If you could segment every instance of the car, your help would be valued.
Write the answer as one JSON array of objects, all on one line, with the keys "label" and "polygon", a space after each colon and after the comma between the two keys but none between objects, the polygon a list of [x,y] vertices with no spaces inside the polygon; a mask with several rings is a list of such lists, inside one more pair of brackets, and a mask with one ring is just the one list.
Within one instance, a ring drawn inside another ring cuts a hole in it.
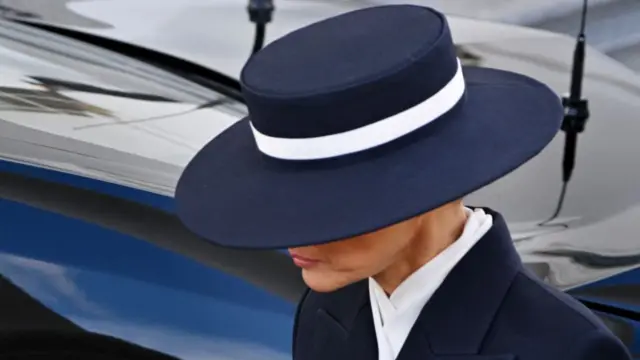
[{"label": "car", "polygon": [[[291,335],[296,303],[305,288],[299,272],[285,252],[233,250],[215,246],[187,230],[174,215],[173,190],[184,166],[205,143],[247,114],[237,78],[241,66],[251,54],[253,24],[230,13],[222,11],[181,25],[167,37],[133,26],[141,11],[116,24],[122,2],[85,2],[86,10],[48,20],[37,14],[6,10],[0,18],[0,225],[3,234],[0,245],[0,355],[3,351],[79,352],[119,359],[147,355],[159,358],[271,360],[291,358]],[[562,170],[566,134],[562,131],[542,153],[513,173],[468,197],[467,203],[491,207],[505,214],[516,246],[526,266],[546,282],[572,295],[591,308],[640,359],[640,172],[637,137],[640,132],[640,75],[589,47],[582,94],[589,102],[590,118],[578,141],[575,172],[567,187],[563,187]],[[539,79],[561,94],[570,89],[575,39],[550,32],[450,16],[453,35],[464,63],[517,71]],[[318,4],[283,3],[267,28],[267,42],[308,23],[347,9],[326,8]],[[224,24],[223,31],[204,32],[208,23]],[[205,10],[184,5],[188,14]],[[161,5],[148,14],[163,14]],[[160,16],[149,23],[161,25]],[[211,35],[209,43],[199,41]]]}]

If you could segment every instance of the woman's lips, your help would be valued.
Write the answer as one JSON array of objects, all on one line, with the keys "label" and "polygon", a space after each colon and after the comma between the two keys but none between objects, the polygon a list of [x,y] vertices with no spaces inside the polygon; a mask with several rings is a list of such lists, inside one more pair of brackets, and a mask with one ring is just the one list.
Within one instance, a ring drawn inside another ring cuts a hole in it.
[{"label": "woman's lips", "polygon": [[315,265],[319,263],[319,261],[314,259],[307,258],[297,255],[293,255],[292,253],[292,258],[295,265],[299,267],[304,269],[312,267]]}]

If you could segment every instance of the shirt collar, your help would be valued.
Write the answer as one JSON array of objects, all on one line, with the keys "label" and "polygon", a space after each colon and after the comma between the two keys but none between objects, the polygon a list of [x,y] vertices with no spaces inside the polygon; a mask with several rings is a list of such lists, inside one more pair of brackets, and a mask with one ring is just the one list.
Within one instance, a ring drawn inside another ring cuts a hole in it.
[{"label": "shirt collar", "polygon": [[416,313],[410,309],[419,309],[423,307],[442,283],[450,271],[462,258],[492,226],[492,217],[480,209],[473,210],[465,207],[468,217],[463,232],[457,240],[439,254],[416,271],[398,286],[391,296],[387,296],[382,288],[373,278],[369,278],[369,283],[371,299],[371,303],[377,305],[383,326],[397,317],[408,311]]}]

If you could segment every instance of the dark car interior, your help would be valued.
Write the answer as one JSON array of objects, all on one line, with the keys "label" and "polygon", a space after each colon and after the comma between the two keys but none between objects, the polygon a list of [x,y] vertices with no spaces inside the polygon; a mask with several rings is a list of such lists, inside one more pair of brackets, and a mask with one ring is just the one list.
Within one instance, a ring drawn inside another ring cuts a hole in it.
[{"label": "dark car interior", "polygon": [[11,332],[0,337],[0,357],[7,360],[38,359],[75,359],[108,360],[119,359],[126,360],[130,359],[143,360],[169,360],[177,358],[148,349],[114,338],[83,331],[62,332],[58,331],[27,331],[25,332]]},{"label": "dark car interior", "polygon": [[176,360],[177,358],[118,339],[108,336],[90,332],[81,328],[47,308],[14,285],[8,280],[0,275],[0,317],[2,321],[0,325],[0,358],[8,360],[39,359],[50,359],[125,360]]}]

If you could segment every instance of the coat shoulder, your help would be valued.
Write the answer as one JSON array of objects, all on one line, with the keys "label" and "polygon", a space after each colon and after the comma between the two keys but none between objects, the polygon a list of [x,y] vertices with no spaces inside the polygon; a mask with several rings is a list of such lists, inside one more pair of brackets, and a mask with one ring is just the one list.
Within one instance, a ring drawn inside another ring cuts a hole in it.
[{"label": "coat shoulder", "polygon": [[530,354],[522,359],[548,359],[579,360],[592,359],[588,354],[597,350],[601,356],[593,359],[626,360],[631,358],[625,346],[604,324],[593,312],[573,297],[543,282],[525,270],[521,270],[516,276],[508,293],[505,297],[491,329],[484,341],[485,350],[493,351],[497,349],[504,350],[508,348],[531,349]]}]

